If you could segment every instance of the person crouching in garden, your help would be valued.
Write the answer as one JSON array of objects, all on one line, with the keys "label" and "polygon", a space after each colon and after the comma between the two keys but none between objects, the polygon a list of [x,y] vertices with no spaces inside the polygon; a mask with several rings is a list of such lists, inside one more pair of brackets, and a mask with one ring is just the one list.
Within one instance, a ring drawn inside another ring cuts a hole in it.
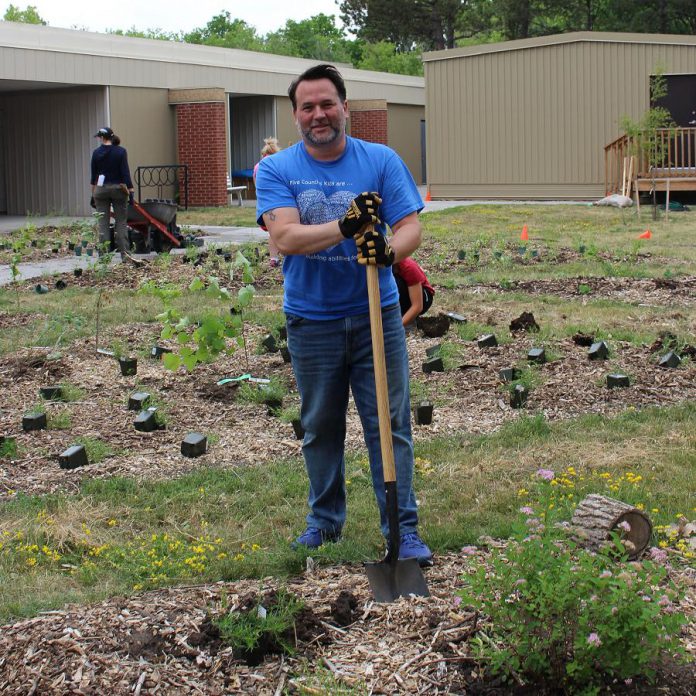
[{"label": "person crouching in garden", "polygon": [[392,267],[399,294],[399,300],[402,317],[402,323],[405,328],[415,321],[417,317],[423,314],[432,306],[434,291],[421,267],[412,259],[408,257],[394,263]]}]

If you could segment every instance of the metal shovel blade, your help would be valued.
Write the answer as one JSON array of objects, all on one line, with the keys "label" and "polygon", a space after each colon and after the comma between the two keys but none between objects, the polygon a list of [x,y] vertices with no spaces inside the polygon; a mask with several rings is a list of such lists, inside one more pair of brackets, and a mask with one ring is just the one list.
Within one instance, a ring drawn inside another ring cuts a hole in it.
[{"label": "metal shovel blade", "polygon": [[429,591],[417,558],[410,558],[394,562],[386,560],[374,563],[366,563],[365,568],[371,590],[376,601],[382,603],[388,603],[394,601],[400,597],[405,597],[412,595],[428,597]]}]

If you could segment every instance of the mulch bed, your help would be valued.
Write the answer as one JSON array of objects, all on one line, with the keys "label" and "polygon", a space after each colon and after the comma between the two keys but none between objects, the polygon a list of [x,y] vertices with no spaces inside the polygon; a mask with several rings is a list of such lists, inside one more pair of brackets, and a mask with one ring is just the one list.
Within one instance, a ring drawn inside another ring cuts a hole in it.
[{"label": "mulch bed", "polygon": [[[486,624],[481,617],[457,604],[456,593],[461,586],[460,577],[472,557],[470,553],[439,556],[434,567],[425,571],[431,597],[402,599],[390,604],[376,604],[372,598],[363,568],[355,565],[316,567],[309,559],[307,572],[286,582],[285,588],[307,603],[298,630],[298,650],[292,657],[271,655],[255,668],[234,657],[232,649],[221,644],[210,623],[210,616],[220,615],[223,600],[229,610],[236,610],[252,597],[278,587],[276,579],[252,580],[158,590],[127,598],[114,598],[89,606],[72,606],[2,627],[0,634],[0,692],[8,694],[89,694],[107,691],[112,694],[213,694],[234,693],[279,695],[283,693],[321,694],[330,692],[307,680],[304,662],[323,667],[337,682],[376,694],[544,694],[534,686],[505,686],[482,674],[473,657],[472,637]],[[657,686],[615,684],[609,693],[669,694],[686,696],[696,680],[696,664],[671,666],[660,673]],[[696,572],[689,568],[672,571],[689,589],[683,608],[693,610],[696,599]],[[696,654],[696,627],[692,624],[683,632],[687,648]],[[474,554],[476,563],[487,563],[488,551],[483,549]]]}]

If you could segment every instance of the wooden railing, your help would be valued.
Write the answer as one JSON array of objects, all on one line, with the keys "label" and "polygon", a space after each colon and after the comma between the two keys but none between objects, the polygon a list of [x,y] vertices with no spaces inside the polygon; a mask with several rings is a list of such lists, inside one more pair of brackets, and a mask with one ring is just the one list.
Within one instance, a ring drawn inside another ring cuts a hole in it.
[{"label": "wooden railing", "polygon": [[[696,128],[670,128],[660,129],[638,136],[623,135],[605,146],[605,188],[607,194],[625,192],[627,179],[633,186],[637,182],[659,179],[663,181],[671,180],[676,184],[682,178],[683,188],[696,189]],[[687,180],[694,181],[693,185],[686,186]]]}]

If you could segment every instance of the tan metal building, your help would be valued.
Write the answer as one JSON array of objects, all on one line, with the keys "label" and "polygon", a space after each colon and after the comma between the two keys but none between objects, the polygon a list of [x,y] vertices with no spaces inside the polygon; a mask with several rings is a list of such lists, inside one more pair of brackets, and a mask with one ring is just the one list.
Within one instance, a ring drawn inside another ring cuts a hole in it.
[{"label": "tan metal building", "polygon": [[[131,173],[139,166],[186,164],[182,159],[193,158],[192,204],[223,204],[227,201],[225,174],[251,169],[258,158],[264,137],[275,134],[284,146],[297,139],[286,89],[293,78],[318,61],[276,55],[12,23],[0,22],[0,214],[89,214],[89,161],[97,128],[110,124],[128,150]],[[421,132],[424,113],[424,78],[358,70],[339,66],[347,84],[349,102],[360,102],[356,114],[366,115],[368,121],[388,122],[383,141],[394,146],[411,168],[417,182],[421,183]],[[142,191],[142,196],[175,197],[174,186]]]},{"label": "tan metal building", "polygon": [[638,120],[649,108],[649,77],[660,71],[668,78],[668,89],[688,89],[680,98],[691,100],[696,120],[696,91],[691,80],[682,81],[675,78],[696,74],[696,36],[580,32],[425,53],[427,178],[432,198],[575,199],[593,199],[605,195],[604,147],[621,134],[622,117]]}]

